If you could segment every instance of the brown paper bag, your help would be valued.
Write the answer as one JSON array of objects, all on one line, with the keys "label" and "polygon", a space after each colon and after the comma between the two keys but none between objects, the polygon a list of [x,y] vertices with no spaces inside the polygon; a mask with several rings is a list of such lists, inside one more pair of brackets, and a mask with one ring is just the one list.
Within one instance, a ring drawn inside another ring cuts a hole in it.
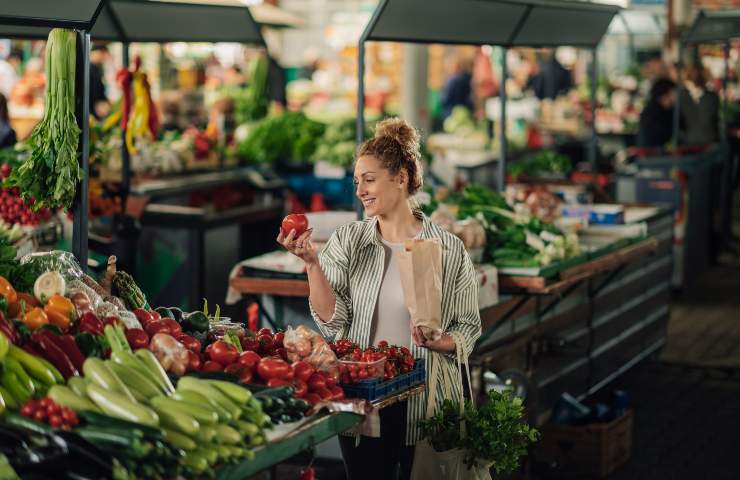
[{"label": "brown paper bag", "polygon": [[442,251],[440,242],[436,239],[408,240],[405,245],[405,251],[400,253],[398,260],[405,303],[409,311],[413,327],[419,327],[427,340],[437,340],[441,335],[442,320],[441,315],[442,265]]}]

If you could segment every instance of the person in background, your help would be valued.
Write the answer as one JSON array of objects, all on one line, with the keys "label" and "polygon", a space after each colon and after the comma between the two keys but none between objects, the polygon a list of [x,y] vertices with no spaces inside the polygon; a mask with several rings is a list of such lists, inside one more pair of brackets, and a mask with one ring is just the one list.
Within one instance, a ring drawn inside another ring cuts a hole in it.
[{"label": "person in background", "polygon": [[108,49],[105,45],[94,45],[91,50],[90,57],[89,92],[90,112],[98,119],[105,117],[110,112],[110,103],[106,94],[106,88],[104,82],[104,64],[109,60],[110,56]]},{"label": "person in background", "polygon": [[465,107],[473,113],[472,90],[472,69],[471,62],[466,59],[457,59],[454,64],[453,72],[446,82],[442,90],[440,99],[442,107],[442,120],[446,119],[451,113],[454,107],[460,105]]},{"label": "person in background", "polygon": [[270,100],[277,111],[281,111],[285,109],[287,105],[286,86],[286,79],[285,70],[273,56],[268,55],[268,70],[267,87]]},{"label": "person in background", "polygon": [[651,89],[649,100],[641,113],[640,117],[637,144],[641,147],[651,147],[662,148],[672,139],[673,131],[673,111],[676,98],[676,86],[674,82],[667,78],[661,78],[656,80]]},{"label": "person in background", "polygon": [[12,53],[0,58],[0,94],[4,96],[6,99],[10,98],[12,91],[19,79],[18,75],[17,64],[14,60],[13,53]]},{"label": "person in background", "polygon": [[17,140],[15,130],[10,126],[9,119],[8,106],[6,98],[1,92],[0,95],[0,148],[13,147]]},{"label": "person in background", "polygon": [[571,73],[557,60],[554,50],[543,53],[537,65],[536,73],[530,78],[527,84],[527,89],[532,89],[537,98],[541,100],[546,99],[554,99],[570,91],[573,87],[573,81]]},{"label": "person in background", "polygon": [[683,126],[682,133],[682,143],[688,145],[704,145],[719,142],[719,123],[720,101],[716,93],[707,89],[707,80],[703,70],[700,66],[692,65],[685,70],[683,86],[680,91],[678,97]]}]

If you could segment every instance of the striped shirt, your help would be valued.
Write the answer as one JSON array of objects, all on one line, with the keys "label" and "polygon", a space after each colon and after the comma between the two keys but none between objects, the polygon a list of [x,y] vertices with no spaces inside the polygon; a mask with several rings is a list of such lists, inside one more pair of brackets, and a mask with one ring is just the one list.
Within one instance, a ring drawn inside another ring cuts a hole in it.
[{"label": "striped shirt", "polygon": [[[311,305],[311,314],[323,334],[328,337],[347,338],[364,348],[368,346],[371,340],[373,318],[384,273],[384,258],[385,254],[377,227],[378,219],[372,218],[343,225],[334,232],[319,256],[320,265],[335,293],[336,304],[333,316],[326,322],[322,322]],[[473,264],[460,239],[431,222],[428,218],[420,213],[414,213],[424,222],[419,238],[426,239],[436,238],[441,241],[443,272],[442,295],[442,329],[444,333],[460,332],[465,340],[463,355],[468,356],[481,332],[481,323],[478,305],[478,284]],[[426,416],[427,393],[409,398],[406,444],[413,445],[422,437],[417,423]],[[439,369],[436,408],[444,401],[442,376],[445,368],[449,379],[457,379],[459,374],[455,360],[451,355],[434,355],[435,359],[441,359],[443,367]],[[429,373],[430,350],[412,344],[411,351],[414,357],[425,359]],[[459,398],[460,392],[453,388],[455,400]]]}]

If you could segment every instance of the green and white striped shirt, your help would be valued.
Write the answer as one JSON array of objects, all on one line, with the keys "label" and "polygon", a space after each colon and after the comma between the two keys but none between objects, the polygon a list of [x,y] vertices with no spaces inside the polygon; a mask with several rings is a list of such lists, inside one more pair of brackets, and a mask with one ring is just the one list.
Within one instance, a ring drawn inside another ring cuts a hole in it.
[{"label": "green and white striped shirt", "polygon": [[[335,293],[336,305],[332,318],[326,322],[321,321],[311,305],[311,313],[321,332],[327,337],[346,338],[365,348],[371,339],[373,317],[384,272],[384,252],[377,226],[377,217],[350,223],[338,228],[331,237],[319,256],[320,265]],[[460,332],[465,340],[465,356],[469,355],[481,333],[481,323],[478,305],[478,284],[473,264],[460,239],[431,222],[428,218],[420,213],[414,213],[424,222],[419,238],[426,239],[436,238],[441,240],[443,272],[442,297],[442,328],[445,333]],[[427,398],[426,393],[410,398],[408,405],[408,417],[406,443],[413,446],[422,436],[417,423],[425,417]],[[447,368],[448,378],[458,379],[457,364],[452,356],[434,355],[443,362],[438,379],[437,409],[444,399],[443,389],[442,368]],[[430,362],[430,350],[411,344],[413,357],[425,359],[428,373]],[[454,396],[459,398],[459,392],[453,388]]]}]

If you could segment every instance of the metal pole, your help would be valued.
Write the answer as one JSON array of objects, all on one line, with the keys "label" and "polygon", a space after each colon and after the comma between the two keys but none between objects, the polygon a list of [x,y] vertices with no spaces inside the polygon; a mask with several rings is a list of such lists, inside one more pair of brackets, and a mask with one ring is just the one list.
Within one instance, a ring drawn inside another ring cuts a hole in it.
[{"label": "metal pole", "polygon": [[77,189],[73,209],[73,236],[72,245],[73,253],[78,260],[83,271],[87,271],[88,251],[88,206],[89,140],[89,117],[90,111],[89,98],[90,34],[85,31],[77,31],[76,87],[76,111],[77,121],[81,131],[80,146],[81,157],[80,164],[83,177]]},{"label": "metal pole", "polygon": [[592,60],[590,77],[591,89],[591,119],[590,123],[591,131],[591,137],[589,147],[589,158],[592,168],[592,172],[595,182],[595,177],[598,171],[597,164],[597,143],[596,120],[597,92],[598,78],[597,47],[592,48]]},{"label": "metal pole", "polygon": [[500,148],[497,177],[497,190],[503,193],[505,186],[505,178],[507,155],[507,139],[506,126],[507,122],[506,107],[507,100],[506,89],[506,80],[508,76],[507,56],[508,50],[506,47],[502,47],[501,70],[501,78],[499,92],[501,105],[500,126],[499,124],[500,138]]},{"label": "metal pole", "polygon": [[[122,205],[124,209],[124,212],[126,203],[130,190],[130,180],[131,176],[130,165],[130,155],[126,143],[126,130],[124,127],[121,133],[122,147],[121,145],[122,165],[121,193]],[[128,69],[130,64],[129,47],[129,42],[122,42],[122,59],[124,68]]]},{"label": "metal pole", "polygon": [[[357,104],[356,137],[358,146],[362,144],[364,140],[365,124],[365,118],[364,116],[365,110],[365,45],[364,38],[360,38],[358,53],[358,83]],[[354,194],[353,199],[355,210],[359,219],[363,219],[363,210],[358,198]]]},{"label": "metal pole", "polygon": [[678,45],[677,75],[676,90],[676,99],[673,112],[673,137],[672,142],[674,150],[678,147],[679,143],[680,115],[680,93],[682,82],[681,75],[682,77],[683,53],[683,45],[679,40]]},{"label": "metal pole", "polygon": [[724,75],[722,85],[723,94],[721,115],[722,121],[722,134],[721,138],[724,143],[728,142],[729,138],[727,124],[728,126],[727,118],[728,94],[727,89],[729,74],[730,41],[728,40],[724,46]]}]

